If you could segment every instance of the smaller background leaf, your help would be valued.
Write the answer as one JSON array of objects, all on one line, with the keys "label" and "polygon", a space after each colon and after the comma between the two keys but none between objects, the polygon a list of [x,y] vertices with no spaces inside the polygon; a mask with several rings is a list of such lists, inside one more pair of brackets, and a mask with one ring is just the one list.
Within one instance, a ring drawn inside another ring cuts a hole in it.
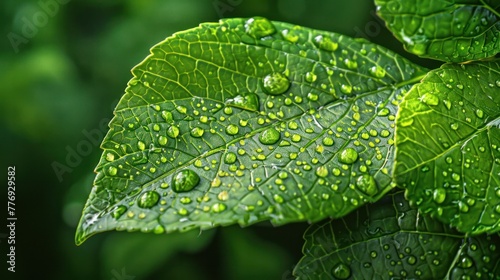
[{"label": "smaller background leaf", "polygon": [[459,0],[447,1],[443,0],[431,1],[403,0],[376,0],[375,2],[378,7],[378,13],[386,23],[387,26],[400,41],[404,43],[406,50],[417,55],[449,62],[461,62],[480,59],[493,56],[500,51],[500,2],[491,0]]},{"label": "smaller background leaf", "polygon": [[500,231],[500,60],[486,62],[478,62],[462,65],[447,64],[439,69],[432,71],[406,95],[401,105],[396,122],[396,167],[397,185],[407,188],[406,196],[424,212],[432,214],[442,221],[457,227],[461,231],[475,234]]},{"label": "smaller background leaf", "polygon": [[362,208],[339,220],[331,220],[311,225],[305,234],[304,256],[297,265],[294,272],[298,279],[500,279],[500,246],[500,238],[496,235],[489,236],[485,235],[469,238],[432,218],[428,215],[420,215],[416,209],[410,207],[401,192],[390,195],[376,203]]}]

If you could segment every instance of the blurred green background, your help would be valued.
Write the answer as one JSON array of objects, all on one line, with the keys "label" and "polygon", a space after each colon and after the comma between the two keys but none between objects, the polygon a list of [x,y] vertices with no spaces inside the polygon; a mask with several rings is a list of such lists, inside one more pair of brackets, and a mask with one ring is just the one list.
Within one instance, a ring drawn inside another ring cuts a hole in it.
[{"label": "blurred green background", "polygon": [[[152,234],[113,232],[96,235],[79,247],[73,244],[75,228],[92,185],[93,171],[101,152],[97,144],[90,144],[88,136],[103,137],[114,107],[123,93],[127,82],[131,78],[130,69],[148,55],[150,47],[177,31],[195,27],[202,22],[216,21],[220,18],[262,16],[277,20],[368,39],[394,50],[413,60],[429,67],[437,67],[407,54],[375,15],[375,8],[371,0],[335,1],[275,0],[271,1],[257,0],[128,0],[124,1],[70,0],[2,0],[0,12],[1,41],[0,50],[0,111],[2,182],[6,182],[7,166],[16,166],[16,274],[6,273],[6,227],[0,228],[1,268],[0,279],[108,279],[121,280],[144,279],[290,279],[293,266],[300,258],[303,243],[302,234],[308,223],[300,223],[274,228],[267,222],[243,229],[236,226],[200,232],[195,230],[187,233],[157,236]],[[6,204],[6,183],[1,193],[2,205]],[[3,222],[7,209],[0,211]]]}]

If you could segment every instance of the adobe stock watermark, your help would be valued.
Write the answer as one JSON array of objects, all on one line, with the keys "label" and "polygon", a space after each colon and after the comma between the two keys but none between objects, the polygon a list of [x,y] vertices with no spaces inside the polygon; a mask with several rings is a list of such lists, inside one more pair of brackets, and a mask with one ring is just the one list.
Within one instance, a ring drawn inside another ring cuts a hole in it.
[{"label": "adobe stock watermark", "polygon": [[[81,163],[85,157],[89,156],[96,147],[98,148],[108,130],[108,123],[112,120],[109,118],[104,118],[99,121],[98,127],[88,131],[84,128],[81,132],[84,138],[81,140],[74,146],[67,145],[65,148],[66,152],[67,152],[63,163],[56,161],[51,162],[51,166],[60,184],[63,180],[64,174],[72,172],[74,168],[78,167]],[[112,111],[118,102],[116,99],[112,104]]]},{"label": "adobe stock watermark", "polygon": [[219,18],[223,18],[225,13],[234,11],[235,8],[240,5],[243,1],[244,0],[214,0],[212,3],[219,17]]},{"label": "adobe stock watermark", "polygon": [[366,39],[375,37],[379,35],[382,29],[382,27],[384,23],[383,22],[378,16],[374,10],[370,10],[370,14],[373,19],[367,22],[365,25],[363,30],[358,27],[354,27],[355,34],[354,37],[361,37],[366,38]]},{"label": "adobe stock watermark", "polygon": [[28,43],[30,39],[34,38],[38,33],[40,28],[44,27],[49,23],[49,19],[52,18],[58,14],[61,5],[67,4],[71,0],[40,0],[37,2],[38,8],[36,12],[29,16],[22,16],[21,18],[22,26],[20,30],[20,33],[10,32],[6,35],[15,53],[18,53],[20,45]]},{"label": "adobe stock watermark", "polygon": [[114,277],[110,279],[113,280],[133,280],[137,277],[129,275],[128,275],[125,270],[125,267],[123,267],[120,272],[115,269],[114,268],[111,272]]}]

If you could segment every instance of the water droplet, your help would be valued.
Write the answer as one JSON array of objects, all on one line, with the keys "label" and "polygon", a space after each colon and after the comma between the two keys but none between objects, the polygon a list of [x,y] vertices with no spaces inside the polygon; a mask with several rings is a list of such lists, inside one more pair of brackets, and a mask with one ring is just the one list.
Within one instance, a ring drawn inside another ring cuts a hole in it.
[{"label": "water droplet", "polygon": [[291,139],[293,142],[297,142],[301,141],[301,136],[298,134],[294,134]]},{"label": "water droplet", "polygon": [[245,29],[248,34],[249,35],[257,39],[274,34],[276,30],[272,22],[265,18],[261,17],[255,17],[248,19],[245,24]]},{"label": "water droplet", "polygon": [[334,144],[334,140],[333,139],[329,137],[324,137],[322,141],[323,145],[328,146],[332,146]]},{"label": "water droplet", "polygon": [[457,130],[459,127],[460,126],[456,123],[452,123],[450,126],[451,129],[453,130]]},{"label": "water droplet", "polygon": [[317,166],[316,172],[315,172],[318,177],[324,177],[328,176],[328,170],[326,166],[319,166],[318,168]]},{"label": "water droplet", "polygon": [[455,181],[460,181],[460,177],[461,178],[459,174],[455,173],[452,173],[451,178]]},{"label": "water droplet", "polygon": [[357,62],[354,60],[352,60],[348,58],[347,57],[344,61],[344,63],[347,67],[347,68],[352,70],[357,68],[358,66]]},{"label": "water droplet", "polygon": [[106,160],[110,162],[113,161],[114,161],[115,157],[113,153],[107,153],[106,156]]},{"label": "water droplet", "polygon": [[137,201],[137,205],[142,208],[151,208],[157,204],[160,198],[160,195],[155,191],[146,191],[141,195]]},{"label": "water droplet", "polygon": [[237,159],[237,155],[236,154],[232,152],[228,152],[225,156],[224,158],[224,162],[227,164],[231,164],[235,163]]},{"label": "water droplet", "polygon": [[126,206],[122,205],[115,207],[111,214],[114,219],[118,219],[126,212],[127,208]]},{"label": "water droplet", "polygon": [[357,180],[356,181],[356,185],[359,189],[359,190],[368,195],[371,196],[375,195],[378,191],[376,182],[373,176],[372,176],[368,174],[364,174],[360,176],[359,176]]},{"label": "water droplet", "polygon": [[146,145],[145,144],[144,142],[140,141],[138,141],[137,145],[138,149],[142,151],[145,150]]},{"label": "water droplet", "polygon": [[387,108],[383,108],[376,114],[379,116],[386,116],[390,114],[390,110]]},{"label": "water droplet", "polygon": [[229,196],[229,193],[227,191],[223,191],[219,193],[217,197],[218,197],[219,200],[224,201],[228,200]]},{"label": "water droplet", "polygon": [[415,264],[417,260],[415,256],[409,256],[407,260],[408,264],[413,265]]},{"label": "water droplet", "polygon": [[292,30],[286,29],[282,31],[282,35],[284,39],[292,43],[295,43],[300,39],[300,35],[297,30],[291,29]]},{"label": "water droplet", "polygon": [[259,140],[262,144],[267,145],[272,145],[276,143],[280,140],[281,135],[279,131],[272,127],[263,131],[259,136]]},{"label": "water droplet", "polygon": [[311,92],[307,94],[307,99],[311,100],[312,101],[317,101],[319,97],[318,96],[317,94]]},{"label": "water droplet", "polygon": [[167,137],[163,136],[159,136],[158,141],[159,144],[163,146],[165,146],[166,145],[168,141]]},{"label": "water droplet", "polygon": [[470,257],[466,256],[464,256],[464,257],[460,259],[459,264],[458,262],[459,267],[464,268],[469,268],[473,266],[473,261]]},{"label": "water droplet", "polygon": [[346,94],[351,94],[352,92],[352,86],[347,84],[342,84],[341,87],[341,91]]},{"label": "water droplet", "polygon": [[226,127],[226,133],[229,135],[236,135],[239,131],[239,127],[237,125],[231,124]]},{"label": "water droplet", "polygon": [[227,206],[225,204],[221,203],[214,203],[216,204],[212,205],[212,211],[215,213],[219,213],[225,210],[226,210]]},{"label": "water droplet", "polygon": [[117,169],[117,168],[113,166],[109,166],[108,169],[108,173],[110,176],[114,176],[116,175],[118,170]]},{"label": "water droplet", "polygon": [[224,103],[229,106],[237,107],[245,110],[252,111],[258,111],[260,107],[259,99],[256,93],[246,93],[246,94],[238,95],[231,99],[229,99]]},{"label": "water droplet", "polygon": [[479,118],[483,118],[484,114],[484,113],[481,109],[477,109],[475,112],[477,117]]},{"label": "water droplet", "polygon": [[178,112],[182,114],[186,114],[187,112],[187,108],[185,106],[179,105],[175,107],[175,108]]},{"label": "water droplet", "polygon": [[317,74],[316,76],[315,74],[311,72],[307,72],[305,76],[305,80],[310,83],[314,82],[314,80],[315,82],[317,78]]},{"label": "water droplet", "polygon": [[280,73],[273,73],[266,76],[263,81],[263,86],[265,90],[268,94],[274,95],[278,95],[283,93],[287,91],[290,86],[290,82],[287,77]]},{"label": "water droplet", "polygon": [[194,171],[187,169],[186,169],[179,172],[175,175],[173,176],[172,183],[172,187],[173,191],[178,193],[181,192],[187,192],[191,190],[199,184],[200,178]]},{"label": "water droplet", "polygon": [[435,95],[430,93],[426,93],[421,97],[421,101],[428,105],[433,106],[435,106],[439,104],[439,98]]},{"label": "water droplet", "polygon": [[178,136],[180,132],[178,127],[174,126],[170,126],[167,131],[167,136],[168,136],[172,138],[174,138],[178,137]]},{"label": "water droplet", "polygon": [[386,74],[386,72],[382,67],[378,66],[374,66],[369,69],[370,74],[375,77],[381,79],[379,78],[384,78]]},{"label": "water droplet", "polygon": [[332,270],[333,276],[338,279],[347,279],[350,277],[351,273],[351,272],[350,268],[346,265],[342,263],[338,263]]},{"label": "water droplet", "polygon": [[334,51],[338,48],[338,44],[337,42],[333,42],[330,37],[328,37],[321,35],[319,35],[315,37],[315,43],[319,48],[324,50],[333,52]]},{"label": "water droplet", "polygon": [[437,204],[443,203],[446,197],[446,190],[440,187],[437,187],[433,192],[433,199]]},{"label": "water droplet", "polygon": [[275,202],[280,203],[280,204],[284,202],[283,196],[282,198],[280,195],[276,194],[274,194],[273,198]]},{"label": "water droplet", "polygon": [[347,148],[343,150],[342,150],[340,154],[339,155],[339,159],[338,157],[339,162],[347,164],[351,164],[357,161],[358,157],[358,153],[355,149],[351,148]]},{"label": "water droplet", "polygon": [[173,116],[171,112],[167,111],[162,111],[161,115],[164,120],[168,123],[172,123],[173,121]]},{"label": "water droplet", "polygon": [[190,133],[192,137],[199,138],[203,136],[204,132],[204,130],[198,127],[194,127],[190,132]]}]

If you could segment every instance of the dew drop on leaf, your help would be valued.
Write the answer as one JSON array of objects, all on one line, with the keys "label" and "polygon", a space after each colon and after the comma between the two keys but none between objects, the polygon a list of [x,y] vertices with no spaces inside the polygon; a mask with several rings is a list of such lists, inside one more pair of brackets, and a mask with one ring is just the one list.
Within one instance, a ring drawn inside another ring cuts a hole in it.
[{"label": "dew drop on leaf", "polygon": [[438,187],[433,192],[433,199],[437,204],[443,203],[446,198],[446,192],[444,188]]},{"label": "dew drop on leaf", "polygon": [[162,111],[161,115],[164,120],[168,123],[172,123],[173,121],[173,116],[171,112],[167,111]]},{"label": "dew drop on leaf", "polygon": [[158,225],[154,228],[153,233],[158,234],[163,234],[165,232],[165,228],[161,225]]},{"label": "dew drop on leaf", "polygon": [[375,77],[380,79],[385,77],[386,73],[386,72],[382,67],[378,66],[374,66],[369,69],[370,74]]},{"label": "dew drop on leaf", "polygon": [[224,162],[227,164],[231,164],[235,163],[237,159],[237,155],[236,154],[232,152],[228,152],[225,156],[224,158]]},{"label": "dew drop on leaf", "polygon": [[364,174],[360,176],[359,176],[356,181],[356,186],[357,186],[359,190],[368,195],[371,196],[375,195],[378,191],[376,182],[373,176],[368,174]]},{"label": "dew drop on leaf", "polygon": [[346,94],[351,94],[352,92],[352,87],[351,85],[343,84],[341,86],[341,91]]},{"label": "dew drop on leaf", "polygon": [[348,58],[347,57],[344,61],[344,62],[348,69],[349,69],[353,70],[357,68],[358,66],[357,62],[354,60],[352,60]]},{"label": "dew drop on leaf", "polygon": [[245,110],[252,111],[258,111],[260,108],[259,100],[258,96],[254,93],[245,93],[247,94],[238,95],[233,98],[226,101],[226,105],[240,108]]},{"label": "dew drop on leaf", "polygon": [[185,106],[179,105],[175,107],[175,108],[178,112],[182,114],[186,114],[187,112],[187,108]]},{"label": "dew drop on leaf", "polygon": [[317,79],[317,75],[311,72],[307,72],[305,76],[305,80],[310,83],[315,82]]},{"label": "dew drop on leaf", "polygon": [[249,19],[248,19],[245,24],[245,29],[248,35],[257,39],[274,34],[276,30],[272,22],[265,18],[261,17],[254,17]]},{"label": "dew drop on leaf", "polygon": [[272,127],[263,131],[259,136],[259,140],[262,144],[267,145],[272,145],[276,143],[280,140],[281,135],[279,131],[273,127]]},{"label": "dew drop on leaf", "polygon": [[439,98],[435,95],[430,93],[426,93],[421,97],[421,101],[428,105],[433,106],[435,106],[439,104]]},{"label": "dew drop on leaf", "polygon": [[332,272],[333,276],[337,279],[347,279],[350,277],[351,273],[351,272],[350,268],[346,265],[342,263],[338,263],[332,270]]},{"label": "dew drop on leaf", "polygon": [[477,109],[475,112],[477,117],[479,118],[483,118],[484,114],[484,113],[481,109]]},{"label": "dew drop on leaf", "polygon": [[165,146],[167,143],[168,142],[167,137],[163,136],[159,136],[158,141],[159,144],[163,146]]},{"label": "dew drop on leaf", "polygon": [[461,258],[458,265],[460,266],[458,267],[465,268],[469,268],[473,266],[473,261],[470,257],[466,256],[465,256]]},{"label": "dew drop on leaf", "polygon": [[127,208],[127,207],[123,205],[118,205],[120,206],[115,207],[111,214],[114,219],[118,219],[126,212]]},{"label": "dew drop on leaf", "polygon": [[274,194],[273,198],[275,202],[280,203],[280,204],[284,202],[283,196],[282,198],[280,195],[276,194]]},{"label": "dew drop on leaf", "polygon": [[263,84],[264,90],[269,94],[274,95],[278,95],[283,93],[287,91],[290,86],[290,82],[286,76],[280,73],[273,73],[264,77]]},{"label": "dew drop on leaf", "polygon": [[202,128],[198,127],[194,127],[190,132],[191,136],[195,138],[199,138],[203,136],[204,132],[204,130]]},{"label": "dew drop on leaf", "polygon": [[328,170],[326,166],[319,166],[316,170],[316,172],[315,172],[318,177],[324,177],[328,176]]},{"label": "dew drop on leaf", "polygon": [[326,146],[332,146],[334,144],[334,140],[330,137],[325,137],[324,139],[323,137],[322,143]]},{"label": "dew drop on leaf", "polygon": [[111,162],[112,160],[113,162],[115,157],[113,153],[107,153],[106,156],[106,160],[110,162]]},{"label": "dew drop on leaf", "polygon": [[282,35],[284,39],[292,43],[296,43],[300,38],[299,34],[296,30],[292,29],[285,29],[282,31]]},{"label": "dew drop on leaf", "polygon": [[174,126],[170,126],[167,131],[167,135],[172,138],[177,138],[178,134],[179,136],[179,132],[180,132],[178,127]]},{"label": "dew drop on leaf", "polygon": [[237,125],[231,124],[226,127],[226,133],[229,135],[236,135],[239,131],[239,127]]},{"label": "dew drop on leaf", "polygon": [[318,48],[323,49],[323,50],[332,52],[336,50],[338,48],[338,44],[337,42],[333,42],[330,37],[328,37],[321,35],[319,35],[314,38],[314,41]]},{"label": "dew drop on leaf", "polygon": [[216,203],[212,205],[212,211],[215,213],[219,213],[225,210],[226,210],[227,206],[225,204],[221,203]]},{"label": "dew drop on leaf", "polygon": [[342,150],[339,155],[339,162],[347,164],[351,164],[357,161],[358,157],[358,153],[355,149],[351,148],[347,148],[343,150]]},{"label": "dew drop on leaf", "polygon": [[415,264],[417,260],[416,257],[411,255],[411,257],[410,255],[407,259],[407,263],[411,265],[414,265]]},{"label": "dew drop on leaf", "polygon": [[144,142],[140,141],[138,141],[137,144],[138,149],[142,151],[145,150],[146,145],[145,144]]},{"label": "dew drop on leaf", "polygon": [[113,166],[109,166],[108,169],[108,174],[111,176],[113,176],[117,174],[117,168]]},{"label": "dew drop on leaf", "polygon": [[157,204],[160,198],[160,195],[155,191],[146,191],[148,192],[144,192],[139,198],[137,202],[137,205],[142,208],[151,208]]},{"label": "dew drop on leaf", "polygon": [[172,187],[173,191],[178,193],[181,192],[187,192],[191,190],[199,184],[200,178],[195,172],[189,169],[186,169],[179,172],[175,175],[173,176],[172,183]]}]

